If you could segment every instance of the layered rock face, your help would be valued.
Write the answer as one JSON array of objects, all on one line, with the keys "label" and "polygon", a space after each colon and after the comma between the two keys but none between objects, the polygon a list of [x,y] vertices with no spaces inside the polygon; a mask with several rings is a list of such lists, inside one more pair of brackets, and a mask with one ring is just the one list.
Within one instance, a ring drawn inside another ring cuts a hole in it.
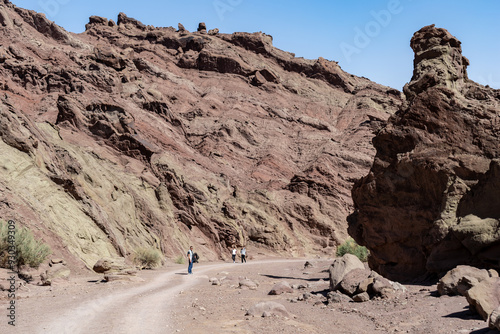
[{"label": "layered rock face", "polygon": [[2,91],[0,109],[0,217],[30,227],[36,235],[52,245],[56,255],[90,267],[101,257],[129,256],[139,247],[157,247],[170,257],[178,257],[191,243],[204,260],[225,257],[229,246],[244,245],[289,255],[323,252],[331,253],[346,236],[346,216],[352,209],[350,190],[353,182],[368,171],[375,152],[370,143],[374,133],[402,104],[400,92],[343,72],[336,63],[324,59],[304,60],[272,47],[272,37],[261,33],[219,34],[217,28],[207,32],[206,26],[193,33],[180,29],[151,27],[120,13],[117,22],[99,17],[91,17],[83,34],[71,34],[49,21],[41,14],[15,7],[7,1],[0,1],[0,87]]},{"label": "layered rock face", "polygon": [[373,141],[377,152],[372,169],[369,174],[356,183],[352,192],[356,210],[349,218],[349,232],[357,242],[367,246],[371,250],[370,266],[380,273],[394,279],[410,280],[429,273],[441,273],[462,264],[498,269],[500,265],[500,144],[500,91],[474,83],[467,78],[468,60],[462,56],[460,42],[444,29],[428,26],[415,33],[411,41],[411,46],[415,52],[414,73],[411,81],[404,89],[407,100],[403,108],[390,118],[386,127],[377,134]]}]

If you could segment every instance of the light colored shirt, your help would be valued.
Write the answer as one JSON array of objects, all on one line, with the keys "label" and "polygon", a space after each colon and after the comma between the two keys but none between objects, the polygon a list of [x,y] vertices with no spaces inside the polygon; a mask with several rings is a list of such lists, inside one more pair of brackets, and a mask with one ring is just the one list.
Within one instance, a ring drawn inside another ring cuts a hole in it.
[{"label": "light colored shirt", "polygon": [[192,250],[189,250],[188,253],[188,258],[191,263],[193,255],[193,254]]},{"label": "light colored shirt", "polygon": [[233,249],[232,254],[235,255],[236,255],[237,251],[236,249]]},{"label": "light colored shirt", "polygon": [[244,247],[241,251],[241,255],[246,255],[246,250]]}]

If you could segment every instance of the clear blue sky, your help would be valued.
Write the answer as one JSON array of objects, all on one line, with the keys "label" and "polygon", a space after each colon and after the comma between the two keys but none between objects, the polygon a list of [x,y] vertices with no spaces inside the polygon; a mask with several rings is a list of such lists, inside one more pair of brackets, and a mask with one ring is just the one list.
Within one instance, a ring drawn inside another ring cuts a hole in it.
[{"label": "clear blue sky", "polygon": [[17,6],[45,13],[47,17],[71,32],[82,32],[89,16],[96,15],[116,20],[118,13],[123,12],[147,25],[176,27],[179,21],[189,30],[195,31],[199,22],[206,22],[209,29],[218,27],[221,32],[230,33],[237,31],[253,32],[261,31],[273,36],[275,46],[283,50],[293,52],[299,57],[314,59],[320,57],[337,61],[345,71],[401,90],[404,84],[410,80],[412,73],[413,53],[409,46],[410,39],[415,31],[426,25],[432,24],[447,29],[462,42],[463,53],[471,62],[469,77],[474,81],[500,89],[500,0],[471,1],[467,0],[315,0],[306,1],[286,0],[161,0],[146,1],[88,0],[11,0]]}]

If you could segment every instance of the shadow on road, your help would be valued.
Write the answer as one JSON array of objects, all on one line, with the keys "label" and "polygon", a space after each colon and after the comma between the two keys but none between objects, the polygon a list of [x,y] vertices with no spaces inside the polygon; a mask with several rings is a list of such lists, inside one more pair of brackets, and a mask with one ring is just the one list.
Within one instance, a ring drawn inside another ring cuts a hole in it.
[{"label": "shadow on road", "polygon": [[483,328],[485,329],[475,330],[470,332],[470,334],[487,334],[491,332],[492,332],[492,330],[488,328]]},{"label": "shadow on road", "polygon": [[463,311],[452,313],[443,317],[448,318],[457,318],[465,320],[483,320],[481,316],[477,313],[474,312],[470,310],[469,306],[466,306]]},{"label": "shadow on road", "polygon": [[321,281],[323,279],[321,278],[310,278],[294,277],[280,276],[264,274],[261,274],[261,276],[264,276],[273,279],[290,279],[290,280],[294,279],[299,280],[303,280],[313,282]]}]

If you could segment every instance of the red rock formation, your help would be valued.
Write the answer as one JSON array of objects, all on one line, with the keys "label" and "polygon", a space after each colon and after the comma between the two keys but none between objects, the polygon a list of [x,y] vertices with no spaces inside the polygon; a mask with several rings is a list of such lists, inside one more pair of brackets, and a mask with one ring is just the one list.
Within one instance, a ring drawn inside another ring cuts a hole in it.
[{"label": "red rock formation", "polygon": [[83,260],[90,267],[103,256],[129,256],[136,247],[160,247],[168,257],[177,257],[192,243],[204,259],[222,258],[233,244],[248,244],[258,248],[294,255],[324,251],[332,254],[336,245],[346,237],[346,217],[352,206],[350,191],[353,182],[368,171],[375,152],[370,144],[372,134],[401,104],[401,94],[397,91],[346,73],[334,62],[323,59],[304,60],[273,47],[271,37],[262,33],[220,34],[215,30],[190,33],[184,29],[150,27],[121,13],[116,22],[92,15],[83,34],[68,33],[40,14],[13,6],[7,0],[0,3],[1,76],[2,102],[0,108],[2,145],[0,152],[12,158],[0,163],[0,217],[11,217],[35,230],[38,235],[53,245],[62,258],[68,252]]},{"label": "red rock formation", "polygon": [[500,132],[500,91],[474,83],[467,78],[466,68],[469,62],[461,53],[460,42],[445,30],[428,26],[415,33],[411,41],[411,46],[415,52],[414,73],[411,82],[404,87],[407,100],[403,108],[390,118],[386,127],[377,134],[373,141],[377,152],[373,166],[369,174],[357,182],[352,192],[356,210],[349,218],[349,232],[357,242],[367,246],[371,250],[370,266],[382,274],[395,279],[413,279],[427,273],[441,273],[453,268],[460,263],[495,268],[500,268],[500,194],[499,190],[500,152],[499,140]]}]

